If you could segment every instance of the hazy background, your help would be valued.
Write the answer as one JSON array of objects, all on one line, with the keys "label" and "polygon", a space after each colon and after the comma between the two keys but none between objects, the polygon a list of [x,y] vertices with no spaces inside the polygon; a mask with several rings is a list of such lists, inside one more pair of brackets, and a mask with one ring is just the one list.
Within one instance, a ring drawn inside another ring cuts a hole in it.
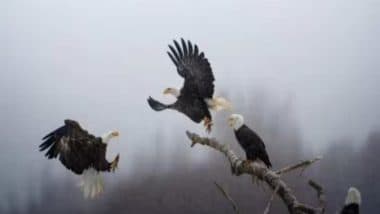
[{"label": "hazy background", "polygon": [[[235,105],[235,111],[245,115],[248,124],[262,135],[266,143],[275,168],[321,153],[326,159],[312,167],[306,177],[290,176],[289,180],[303,197],[315,200],[314,195],[306,185],[307,177],[315,178],[328,188],[331,211],[339,207],[349,186],[356,185],[363,191],[364,207],[369,213],[379,202],[376,165],[380,163],[378,156],[380,134],[380,55],[380,2],[375,0],[295,1],[286,0],[256,1],[126,1],[104,1],[0,0],[0,130],[1,142],[0,165],[0,211],[16,213],[68,212],[105,212],[135,213],[150,212],[177,213],[180,209],[192,213],[231,213],[230,207],[211,183],[216,180],[229,188],[244,210],[263,210],[270,194],[250,184],[250,180],[231,176],[228,164],[220,155],[203,148],[190,149],[183,130],[189,129],[204,134],[203,129],[182,115],[168,111],[159,113],[152,111],[145,100],[150,95],[166,102],[174,101],[161,95],[165,86],[180,87],[182,83],[166,53],[168,44],[181,37],[196,43],[209,59],[216,76],[216,94],[227,96]],[[62,124],[65,118],[77,119],[91,132],[99,135],[111,129],[118,129],[121,133],[120,138],[111,142],[108,154],[109,159],[121,153],[118,173],[106,176],[107,192],[97,201],[83,201],[76,185],[79,179],[64,169],[58,161],[47,161],[37,149],[43,135]],[[226,127],[226,113],[214,115],[217,124],[212,135],[234,145],[233,132]],[[282,203],[275,203],[279,210],[283,210]]]}]

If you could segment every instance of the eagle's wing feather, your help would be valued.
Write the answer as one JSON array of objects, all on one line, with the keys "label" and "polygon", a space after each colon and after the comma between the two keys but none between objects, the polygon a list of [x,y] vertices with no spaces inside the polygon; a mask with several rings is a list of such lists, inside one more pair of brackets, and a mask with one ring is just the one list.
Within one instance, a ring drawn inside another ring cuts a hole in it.
[{"label": "eagle's wing feather", "polygon": [[47,150],[45,156],[50,159],[59,157],[59,159],[64,166],[69,169],[78,174],[80,174],[91,165],[94,159],[92,154],[97,154],[98,146],[103,146],[101,140],[90,134],[85,130],[81,128],[79,124],[75,121],[71,120],[65,120],[65,125],[55,130],[47,135],[43,138],[44,142],[39,146],[41,152],[42,151]]},{"label": "eagle's wing feather", "polygon": [[177,69],[178,74],[185,79],[184,87],[180,90],[182,95],[191,94],[196,95],[200,97],[207,98],[212,98],[214,91],[214,76],[209,62],[202,51],[199,55],[197,44],[193,46],[189,40],[186,44],[185,40],[181,39],[182,48],[177,41],[174,40],[174,44],[175,48],[173,46],[169,45],[170,52],[168,52],[169,57],[170,57]]},{"label": "eagle's wing feather", "polygon": [[258,158],[262,161],[269,167],[273,166],[272,165],[268,156],[265,145],[263,141],[253,130],[248,127],[244,125],[245,126],[241,127],[239,136],[237,136],[239,141],[239,142],[245,151],[247,156],[247,159],[254,159]]},{"label": "eagle's wing feather", "polygon": [[195,122],[198,123],[202,121],[205,117],[207,117],[211,119],[211,115],[208,109],[208,107],[206,103],[202,100],[192,96],[186,96],[180,95],[177,100],[172,106],[175,109],[185,114],[186,115]]}]

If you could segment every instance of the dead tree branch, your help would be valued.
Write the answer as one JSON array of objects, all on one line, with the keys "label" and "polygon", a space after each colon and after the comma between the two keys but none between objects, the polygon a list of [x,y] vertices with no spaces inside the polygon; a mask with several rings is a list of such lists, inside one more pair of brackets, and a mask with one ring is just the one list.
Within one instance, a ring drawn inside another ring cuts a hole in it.
[{"label": "dead tree branch", "polygon": [[278,173],[267,168],[262,164],[258,162],[254,162],[251,164],[244,164],[246,162],[238,157],[233,150],[229,149],[228,145],[219,143],[216,139],[212,138],[207,138],[201,137],[194,133],[187,131],[186,133],[188,137],[192,143],[191,145],[199,144],[211,147],[222,153],[226,156],[230,163],[234,173],[237,175],[244,174],[248,174],[256,176],[258,179],[262,180],[274,191],[278,187],[277,195],[278,195],[287,207],[289,213],[294,214],[314,214],[321,213],[321,209],[310,206],[299,202],[292,191],[284,181],[280,177]]},{"label": "dead tree branch", "polygon": [[264,211],[264,214],[269,214],[269,213],[271,206],[273,199],[274,201],[274,196],[276,195],[279,188],[279,186],[277,186],[273,192],[269,201],[268,202],[268,203]]},{"label": "dead tree branch", "polygon": [[213,183],[216,185],[216,186],[227,200],[229,200],[235,212],[235,213],[239,214],[239,209],[236,203],[233,199],[223,187],[216,182]]},{"label": "dead tree branch", "polygon": [[309,181],[309,185],[314,188],[317,192],[317,195],[319,202],[320,213],[323,214],[325,213],[326,200],[324,192],[322,186],[315,182],[316,181],[310,180]]},{"label": "dead tree branch", "polygon": [[306,168],[307,167],[316,162],[322,159],[322,157],[317,157],[311,160],[306,160],[296,164],[289,166],[283,168],[275,172],[278,174],[284,174],[297,169],[300,168],[301,168],[301,171],[304,171]]}]

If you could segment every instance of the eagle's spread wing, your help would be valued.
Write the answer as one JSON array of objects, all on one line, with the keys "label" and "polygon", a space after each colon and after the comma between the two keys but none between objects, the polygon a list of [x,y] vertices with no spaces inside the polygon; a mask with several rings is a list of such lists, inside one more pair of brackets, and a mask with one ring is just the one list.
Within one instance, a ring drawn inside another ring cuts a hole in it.
[{"label": "eagle's spread wing", "polygon": [[[43,138],[44,142],[39,146],[41,152],[42,151],[47,150],[45,156],[50,159],[59,157],[59,159],[64,166],[69,169],[78,174],[81,174],[85,169],[89,168],[97,157],[96,156],[102,153],[106,154],[105,153],[106,144],[102,143],[100,138],[96,138],[96,137],[90,134],[85,130],[81,128],[79,124],[75,121],[71,120],[65,120],[65,125],[61,127],[50,133]],[[104,149],[104,152],[100,151]]]},{"label": "eagle's spread wing", "polygon": [[212,98],[214,91],[214,78],[210,64],[202,51],[200,54],[197,45],[193,45],[189,40],[187,43],[181,38],[182,48],[178,42],[174,40],[174,44],[175,48],[169,44],[169,47],[171,52],[167,52],[169,56],[177,68],[178,74],[184,78],[185,82],[183,87],[181,90],[182,95],[190,94],[205,98]]}]

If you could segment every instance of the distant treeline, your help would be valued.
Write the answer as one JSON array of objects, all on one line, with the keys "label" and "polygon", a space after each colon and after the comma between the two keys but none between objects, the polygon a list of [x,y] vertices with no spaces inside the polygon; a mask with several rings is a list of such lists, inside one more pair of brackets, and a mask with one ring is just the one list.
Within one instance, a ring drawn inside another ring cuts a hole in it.
[{"label": "distant treeline", "polygon": [[[208,213],[229,214],[233,213],[232,209],[212,183],[216,181],[226,187],[241,209],[241,213],[262,213],[271,194],[269,189],[253,185],[249,176],[238,177],[231,175],[229,164],[220,153],[210,150],[208,158],[202,163],[194,164],[188,154],[209,149],[200,147],[190,148],[184,133],[174,133],[170,140],[170,145],[177,148],[176,153],[170,154],[161,151],[159,146],[162,140],[158,129],[157,134],[150,143],[157,148],[156,154],[150,158],[135,160],[141,168],[135,167],[132,175],[120,180],[116,185],[107,185],[105,193],[99,198],[94,200],[85,200],[73,182],[63,178],[58,179],[48,174],[42,176],[43,189],[37,194],[31,189],[26,189],[27,203],[20,203],[17,195],[9,193],[8,198],[3,198],[8,206],[2,208],[1,213],[36,213],[43,214],[60,213],[103,214],[148,213],[162,214],[195,213]],[[362,213],[374,213],[380,203],[380,175],[378,167],[380,160],[380,130],[370,133],[366,142],[355,142],[363,146],[353,146],[353,142],[345,141],[332,143],[323,155],[323,160],[307,169],[301,177],[297,171],[285,176],[298,198],[310,203],[317,203],[314,193],[307,184],[308,178],[312,178],[324,186],[327,198],[327,213],[333,213],[342,206],[347,189],[351,186],[355,186],[362,192],[363,202]],[[238,110],[248,118],[246,122],[262,136],[266,144],[275,169],[316,155],[300,139],[299,129],[294,119],[291,104],[287,104],[276,109],[267,107],[255,101],[255,112],[246,102],[244,108]],[[231,130],[226,126],[224,118],[216,120],[214,136],[231,145],[239,154],[244,155],[236,144]],[[284,205],[276,198],[271,213],[284,213],[285,209]],[[170,159],[168,169],[162,170],[159,161]],[[116,173],[111,178],[121,176]]]}]

